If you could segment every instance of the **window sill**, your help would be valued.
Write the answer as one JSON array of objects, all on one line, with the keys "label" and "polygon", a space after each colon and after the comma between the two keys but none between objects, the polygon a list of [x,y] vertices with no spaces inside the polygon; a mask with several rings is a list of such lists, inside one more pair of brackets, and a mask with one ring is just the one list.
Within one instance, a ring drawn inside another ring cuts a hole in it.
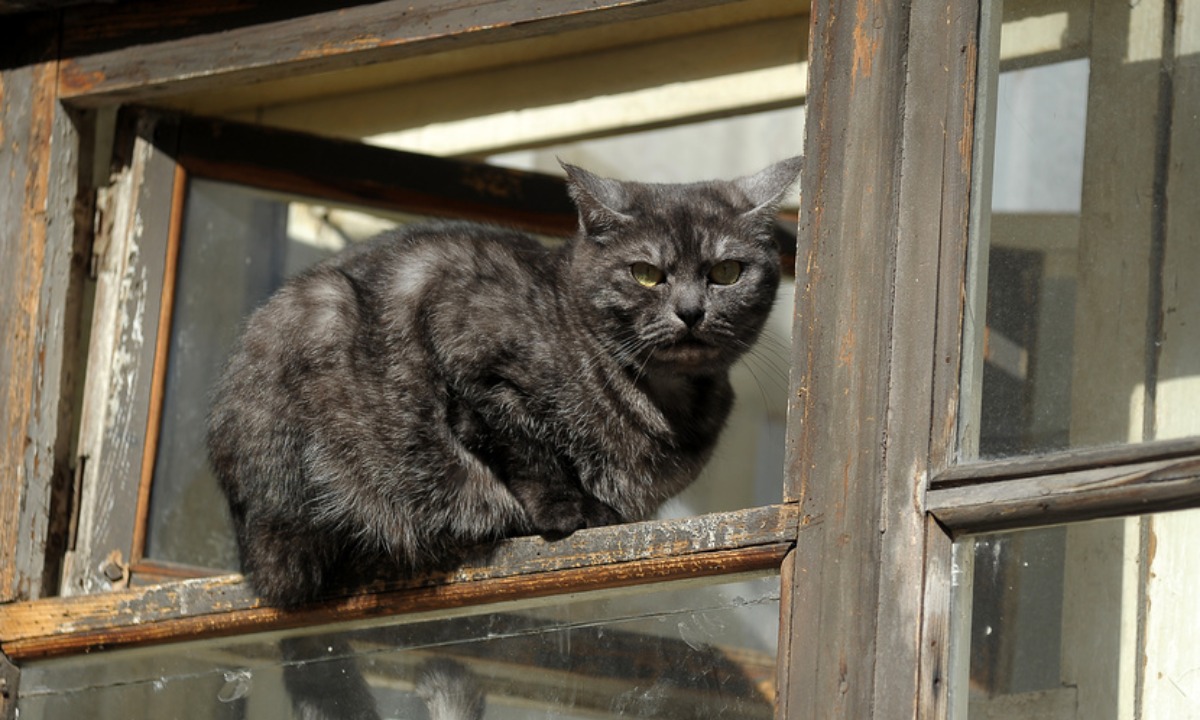
[{"label": "window sill", "polygon": [[263,604],[239,574],[193,579],[94,595],[45,599],[0,606],[0,650],[15,662],[103,649],[280,629],[333,622],[366,621],[412,613],[437,613],[489,603],[506,602],[675,580],[777,570],[795,541],[799,525],[798,505],[773,506],[666,521],[654,521],[582,531],[564,540],[553,543],[534,537],[512,539],[495,550],[486,564],[471,565],[447,575],[377,586],[353,595],[331,597],[301,608],[284,609]]}]

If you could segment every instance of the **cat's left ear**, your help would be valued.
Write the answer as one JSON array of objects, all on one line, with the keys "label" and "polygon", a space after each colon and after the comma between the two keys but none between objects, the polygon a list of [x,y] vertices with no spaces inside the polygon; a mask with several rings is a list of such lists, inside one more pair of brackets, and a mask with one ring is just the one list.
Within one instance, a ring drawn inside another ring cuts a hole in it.
[{"label": "cat's left ear", "polygon": [[745,196],[752,208],[744,215],[761,215],[772,216],[782,201],[785,194],[795,183],[803,167],[803,156],[797,156],[779,162],[753,175],[737,179],[732,182]]},{"label": "cat's left ear", "polygon": [[632,218],[623,211],[627,203],[626,192],[621,182],[600,177],[588,171],[560,160],[560,164],[567,173],[569,192],[579,211],[581,227],[586,234],[593,237],[602,235],[610,231],[623,222]]}]

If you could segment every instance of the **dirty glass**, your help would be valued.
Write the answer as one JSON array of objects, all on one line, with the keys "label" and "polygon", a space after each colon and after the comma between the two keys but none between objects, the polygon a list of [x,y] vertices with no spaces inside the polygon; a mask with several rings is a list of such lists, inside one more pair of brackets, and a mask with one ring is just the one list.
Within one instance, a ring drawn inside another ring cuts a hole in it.
[{"label": "dirty glass", "polygon": [[457,617],[392,619],[385,624],[314,628],[296,632],[244,636],[27,663],[22,667],[19,715],[23,720],[75,717],[127,718],[134,707],[140,717],[205,719],[232,718],[425,718],[429,713],[419,691],[427,692],[432,674],[466,695],[482,694],[486,720],[525,718],[568,719],[625,717],[702,720],[769,718],[773,717],[779,588],[778,575],[704,584],[696,580],[656,586],[654,590],[612,591],[539,601],[525,607],[484,608]]},{"label": "dirty glass", "polygon": [[225,502],[206,460],[205,429],[209,394],[245,317],[288,277],[344,247],[411,218],[333,206],[214,181],[193,178],[189,183],[179,248],[158,447],[155,462],[145,555],[152,559],[208,568],[236,569],[237,558]]},{"label": "dirty glass", "polygon": [[1000,457],[1200,435],[1200,283],[1200,205],[1195,200],[1200,181],[1200,12],[1183,12],[1167,0],[1091,4],[1071,0],[983,2],[972,221],[972,266],[963,385],[963,458]]},{"label": "dirty glass", "polygon": [[953,719],[990,720],[1037,718],[1052,720],[1116,720],[1126,718],[1200,718],[1200,625],[1195,621],[1200,595],[1200,509],[975,536],[958,541],[955,548],[955,613],[959,623],[955,639],[970,646],[956,649],[956,682],[951,683]]}]

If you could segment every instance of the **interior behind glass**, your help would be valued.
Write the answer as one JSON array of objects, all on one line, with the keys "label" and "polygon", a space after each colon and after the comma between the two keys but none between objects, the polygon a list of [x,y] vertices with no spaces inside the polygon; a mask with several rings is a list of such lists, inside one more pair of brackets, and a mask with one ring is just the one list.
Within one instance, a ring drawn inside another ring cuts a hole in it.
[{"label": "interior behind glass", "polygon": [[485,693],[488,720],[536,717],[555,719],[618,717],[675,718],[771,718],[773,714],[779,592],[778,575],[712,582],[684,581],[641,590],[610,591],[472,611],[432,620],[428,615],[363,625],[326,627],[103,653],[26,664],[22,667],[20,718],[125,717],[129,707],[146,717],[230,718],[293,718],[315,707],[327,717],[354,716],[350,710],[370,706],[383,718],[424,718],[424,704],[414,691],[418,678],[434,663],[449,663]]},{"label": "interior behind glass", "polygon": [[1052,2],[985,2],[980,68],[972,247],[974,276],[969,304],[960,440],[962,460],[1030,455],[1069,449],[1183,437],[1200,433],[1200,325],[1186,320],[1200,310],[1200,295],[1190,277],[1200,265],[1195,192],[1200,156],[1197,83],[1198,50],[1192,13],[1175,15],[1173,3],[1108,4],[1056,0]]}]

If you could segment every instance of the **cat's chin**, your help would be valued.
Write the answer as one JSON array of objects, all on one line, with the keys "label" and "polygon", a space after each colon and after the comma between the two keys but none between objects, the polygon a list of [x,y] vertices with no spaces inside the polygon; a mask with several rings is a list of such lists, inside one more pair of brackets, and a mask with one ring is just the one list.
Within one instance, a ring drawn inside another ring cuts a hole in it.
[{"label": "cat's chin", "polygon": [[700,341],[688,339],[661,347],[655,350],[652,357],[656,364],[667,366],[686,372],[693,372],[718,369],[715,367],[720,364],[722,353],[720,348]]}]

